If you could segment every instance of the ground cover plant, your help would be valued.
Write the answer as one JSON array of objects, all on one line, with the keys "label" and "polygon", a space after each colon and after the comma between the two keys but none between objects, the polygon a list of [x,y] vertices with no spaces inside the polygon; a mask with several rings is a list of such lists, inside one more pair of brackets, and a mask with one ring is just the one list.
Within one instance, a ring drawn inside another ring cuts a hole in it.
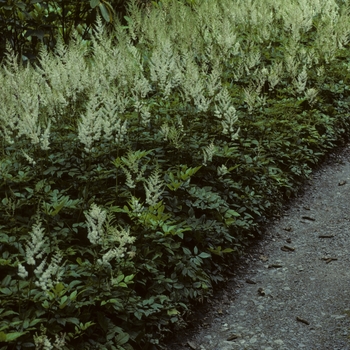
[{"label": "ground cover plant", "polygon": [[349,130],[349,62],[348,43],[350,28],[348,1],[317,0],[281,2],[271,1],[207,0],[200,3],[173,1],[153,2],[152,7],[140,8],[131,1],[126,26],[117,24],[111,36],[105,34],[102,20],[97,21],[93,38],[88,42],[75,33],[67,45],[59,38],[54,54],[42,49],[37,65],[23,67],[9,48],[0,70],[0,128],[1,134],[0,183],[0,349],[149,349],[159,347],[163,335],[184,327],[189,306],[210,296],[215,286],[224,280],[225,273],[267,218],[280,210],[283,200],[293,195],[318,161],[332,148],[347,137]]}]

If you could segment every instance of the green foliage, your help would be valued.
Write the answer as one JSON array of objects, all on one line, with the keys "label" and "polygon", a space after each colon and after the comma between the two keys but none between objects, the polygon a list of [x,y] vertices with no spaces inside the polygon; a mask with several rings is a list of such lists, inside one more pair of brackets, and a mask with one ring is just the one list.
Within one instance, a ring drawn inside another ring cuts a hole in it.
[{"label": "green foliage", "polygon": [[[165,333],[184,327],[191,304],[205,300],[225,277],[225,273],[266,221],[280,210],[284,200],[294,195],[320,158],[349,135],[349,59],[347,40],[350,31],[348,13],[331,0],[318,7],[318,1],[278,6],[271,0],[260,3],[210,0],[203,2],[162,1],[142,9],[131,1],[126,26],[118,25],[107,35],[99,17],[89,43],[75,33],[67,46],[63,32],[53,52],[42,48],[37,65],[22,67],[10,47],[0,70],[0,94],[4,102],[0,105],[0,269],[2,278],[0,288],[0,340],[6,349],[24,348],[97,349],[150,349],[158,344]],[[88,6],[96,8],[105,2],[91,1]]]},{"label": "green foliage", "polygon": [[112,27],[113,22],[124,17],[128,6],[128,1],[124,0],[93,0],[87,1],[79,0],[73,1],[61,0],[55,1],[33,0],[0,0],[0,60],[8,42],[16,54],[20,56],[24,62],[36,60],[38,53],[43,46],[49,49],[53,49],[60,35],[67,44],[74,31],[77,31],[83,39],[89,42],[96,19],[96,14],[100,16]]}]

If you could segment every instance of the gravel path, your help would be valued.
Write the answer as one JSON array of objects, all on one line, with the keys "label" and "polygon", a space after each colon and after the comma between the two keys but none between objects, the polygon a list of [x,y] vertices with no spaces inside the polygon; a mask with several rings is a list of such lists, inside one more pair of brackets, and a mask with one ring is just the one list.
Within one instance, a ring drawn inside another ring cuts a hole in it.
[{"label": "gravel path", "polygon": [[220,293],[220,297],[212,300],[210,304],[211,311],[202,315],[197,315],[197,328],[186,336],[179,338],[166,347],[170,350],[190,349],[207,350],[234,350],[238,349],[265,350],[290,350],[294,349],[317,350],[341,350],[350,349],[350,316],[350,307],[350,144],[340,152],[334,155],[314,175],[303,195],[294,201],[290,208],[286,210],[281,218],[267,229],[266,236],[247,256],[236,276],[228,283],[228,287]]}]

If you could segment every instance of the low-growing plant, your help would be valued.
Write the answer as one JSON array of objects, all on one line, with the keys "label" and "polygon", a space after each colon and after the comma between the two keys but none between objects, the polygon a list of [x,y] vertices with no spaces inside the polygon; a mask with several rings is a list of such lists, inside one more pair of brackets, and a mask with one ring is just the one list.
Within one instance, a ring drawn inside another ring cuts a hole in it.
[{"label": "low-growing plant", "polygon": [[0,126],[1,138],[0,179],[0,268],[2,277],[0,291],[0,340],[3,349],[29,348],[92,349],[156,349],[163,336],[184,326],[192,303],[204,301],[225,278],[225,274],[269,218],[280,211],[283,201],[295,194],[312,169],[327,152],[349,135],[348,55],[346,50],[350,28],[345,5],[329,0],[284,4],[280,6],[271,0],[260,3],[209,0],[204,2],[163,1],[145,9],[138,8],[135,1],[131,3],[126,26],[117,25],[112,33],[107,35],[99,18],[89,46],[75,33],[67,46],[62,38],[58,40],[54,53],[42,48],[37,65],[23,67],[10,47],[0,70]]}]

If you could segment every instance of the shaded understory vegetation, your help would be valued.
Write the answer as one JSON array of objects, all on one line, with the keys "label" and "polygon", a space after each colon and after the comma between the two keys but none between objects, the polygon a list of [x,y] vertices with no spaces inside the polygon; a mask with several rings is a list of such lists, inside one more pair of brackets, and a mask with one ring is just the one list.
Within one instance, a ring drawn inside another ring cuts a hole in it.
[{"label": "shaded understory vegetation", "polygon": [[139,8],[136,2],[130,2],[127,25],[117,24],[107,33],[99,17],[90,40],[73,31],[68,44],[58,36],[54,52],[41,48],[37,64],[23,67],[10,46],[0,69],[0,269],[2,277],[0,291],[0,349],[160,349],[162,337],[170,332],[176,332],[186,325],[186,314],[192,304],[206,299],[225,278],[225,273],[270,216],[279,212],[284,201],[295,194],[313,168],[328,151],[347,139],[349,132],[349,40],[350,24],[348,1],[315,0],[281,3],[270,0],[255,1],[209,0],[200,3],[172,1],[154,2],[146,8]]}]

